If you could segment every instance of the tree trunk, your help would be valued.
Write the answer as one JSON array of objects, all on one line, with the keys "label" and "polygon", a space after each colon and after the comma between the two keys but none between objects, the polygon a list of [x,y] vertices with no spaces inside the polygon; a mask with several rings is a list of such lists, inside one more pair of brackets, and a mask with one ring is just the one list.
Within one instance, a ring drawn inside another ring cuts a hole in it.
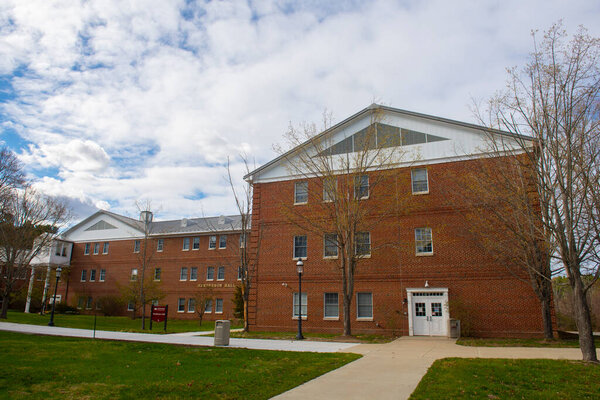
[{"label": "tree trunk", "polygon": [[351,296],[348,296],[344,295],[343,298],[343,311],[344,315],[343,328],[343,335],[346,336],[350,336],[351,334],[351,322],[350,318],[351,300]]},{"label": "tree trunk", "polygon": [[2,306],[0,314],[0,319],[7,319],[7,312],[8,308],[9,296],[8,295],[4,295],[2,298]]},{"label": "tree trunk", "polygon": [[598,362],[594,340],[589,308],[585,292],[580,278],[578,279],[574,279],[573,296],[573,301],[575,305],[576,319],[578,329],[580,349],[581,349],[584,361]]},{"label": "tree trunk", "polygon": [[243,296],[243,311],[244,325],[244,329],[243,327],[244,332],[248,332],[249,331],[248,314],[248,297],[247,291],[244,291]]},{"label": "tree trunk", "polygon": [[544,329],[544,337],[546,340],[550,340],[554,339],[553,334],[552,318],[551,311],[551,298],[546,297],[541,301],[542,311],[542,318]]}]

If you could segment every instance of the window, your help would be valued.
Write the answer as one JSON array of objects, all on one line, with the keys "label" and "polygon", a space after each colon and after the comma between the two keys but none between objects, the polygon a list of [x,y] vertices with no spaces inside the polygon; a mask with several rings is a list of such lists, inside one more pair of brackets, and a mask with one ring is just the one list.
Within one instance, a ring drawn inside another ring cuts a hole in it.
[{"label": "window", "polygon": [[215,304],[215,313],[223,313],[223,299],[221,299],[217,298]]},{"label": "window", "polygon": [[89,255],[90,253],[90,243],[85,243],[84,250],[84,255]]},{"label": "window", "polygon": [[416,228],[415,231],[415,237],[416,253],[417,255],[424,254],[433,254],[432,243],[432,233],[431,228]]},{"label": "window", "polygon": [[178,312],[185,312],[185,298],[179,298],[178,301]]},{"label": "window", "polygon": [[86,280],[87,274],[87,270],[82,270],[81,273],[81,282],[85,282]]},{"label": "window", "polygon": [[103,254],[108,254],[109,250],[109,242],[104,242],[103,247],[102,255]]},{"label": "window", "polygon": [[61,256],[66,257],[67,246],[62,245],[64,246],[62,246]]},{"label": "window", "polygon": [[361,175],[355,177],[355,188],[354,186],[355,199],[367,199],[369,196],[369,179],[368,175]]},{"label": "window", "polygon": [[296,258],[306,258],[307,256],[307,238],[306,234],[301,236],[294,236],[294,246],[293,257]]},{"label": "window", "polygon": [[82,309],[84,305],[85,299],[84,297],[79,297],[78,300],[77,307],[78,309]]},{"label": "window", "polygon": [[140,240],[135,240],[134,243],[134,253],[139,253],[140,249]]},{"label": "window", "polygon": [[209,249],[215,249],[216,247],[216,237],[215,235],[211,235],[209,238]]},{"label": "window", "polygon": [[190,238],[186,237],[187,238],[183,238],[183,246],[182,250],[184,251],[188,251],[190,246]]},{"label": "window", "polygon": [[210,281],[214,280],[214,267],[207,267],[207,276],[206,280]]},{"label": "window", "polygon": [[92,309],[93,299],[92,297],[87,297],[86,305],[86,309],[88,310]]},{"label": "window", "polygon": [[155,299],[154,298],[151,302],[152,306],[158,306],[159,304],[159,300]]},{"label": "window", "polygon": [[131,273],[130,280],[133,281],[137,281],[138,275],[138,270],[137,268],[133,268],[131,269]]},{"label": "window", "polygon": [[197,279],[197,267],[191,267],[190,270],[190,281],[196,281]]},{"label": "window", "polygon": [[196,303],[195,299],[191,298],[188,301],[188,313],[192,313],[195,312],[195,303]]},{"label": "window", "polygon": [[212,313],[212,301],[213,300],[209,299],[205,301],[205,313]]},{"label": "window", "polygon": [[243,270],[241,266],[239,268],[238,266],[237,272],[238,270],[237,275],[237,280],[242,280],[243,272]]},{"label": "window", "polygon": [[339,319],[339,304],[338,293],[324,293],[324,318],[328,318]]},{"label": "window", "polygon": [[372,298],[372,293],[368,292],[361,293],[357,293],[357,319],[373,319]]},{"label": "window", "polygon": [[324,237],[324,257],[338,257],[337,234],[333,233],[329,233],[331,234],[325,234]]},{"label": "window", "polygon": [[130,311],[134,311],[135,305],[134,301],[130,300],[128,303],[127,310]]},{"label": "window", "polygon": [[337,179],[335,178],[325,178],[323,182],[323,201],[326,202],[332,202],[336,198],[337,186]]},{"label": "window", "polygon": [[420,168],[411,170],[412,188],[412,194],[424,193],[428,193],[428,176],[426,168]]},{"label": "window", "polygon": [[371,252],[370,233],[368,232],[357,232],[355,239],[356,240],[355,247],[355,254],[363,256],[369,256]]},{"label": "window", "polygon": [[92,269],[91,271],[90,269],[90,277],[89,281],[92,282],[94,282],[96,279],[96,269]]},{"label": "window", "polygon": [[154,280],[156,281],[160,281],[161,279],[161,268],[155,268],[154,271]]},{"label": "window", "polygon": [[225,267],[223,266],[219,266],[218,269],[217,280],[224,280],[225,276]]},{"label": "window", "polygon": [[95,255],[99,254],[100,243],[94,243],[94,245],[93,254]]},{"label": "window", "polygon": [[219,247],[220,249],[224,249],[226,248],[227,240],[227,235],[221,235],[219,238]]},{"label": "window", "polygon": [[307,203],[308,199],[308,182],[306,181],[295,182],[295,186],[294,203],[297,204],[303,204]]},{"label": "window", "polygon": [[105,269],[101,269],[100,272],[99,276],[99,280],[100,282],[104,282],[105,281],[106,271]]},{"label": "window", "polygon": [[58,256],[62,255],[61,254],[61,246],[58,242],[56,245],[55,255]]},{"label": "window", "polygon": [[193,250],[198,250],[200,247],[200,238],[198,237],[194,237],[193,240]]},{"label": "window", "polygon": [[[301,297],[301,314],[303,318],[307,318],[307,294],[306,292],[302,292]],[[297,293],[293,293],[293,318],[298,318],[298,309],[299,305],[298,300],[298,293],[296,292]]]},{"label": "window", "polygon": [[157,242],[157,252],[162,252],[164,247],[164,239],[158,239]]},{"label": "window", "polygon": [[187,267],[182,267],[180,270],[180,281],[186,281],[187,279],[188,270]]}]

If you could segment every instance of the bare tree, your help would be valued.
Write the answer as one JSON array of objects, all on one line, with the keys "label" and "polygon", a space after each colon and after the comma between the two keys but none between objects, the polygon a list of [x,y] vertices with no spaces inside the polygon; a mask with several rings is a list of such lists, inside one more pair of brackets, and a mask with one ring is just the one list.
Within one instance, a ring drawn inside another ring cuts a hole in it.
[{"label": "bare tree", "polygon": [[[560,23],[551,27],[539,43],[534,31],[534,50],[527,65],[522,69],[510,69],[507,88],[491,100],[491,114],[498,127],[520,136],[518,151],[524,154],[533,168],[540,208],[540,222],[548,231],[557,250],[552,255],[562,264],[572,289],[581,349],[585,361],[597,361],[588,302],[585,294],[599,277],[597,250],[600,244],[598,232],[598,198],[599,194],[598,175],[600,164],[600,40],[589,36],[583,27],[567,42],[568,37]],[[594,278],[587,282],[582,279],[582,275],[590,275]],[[502,151],[514,153],[510,146],[503,146]],[[534,138],[534,146],[530,145],[530,138]]]},{"label": "bare tree", "polygon": [[[160,282],[154,280],[150,274],[146,274],[142,280],[141,276],[133,275],[127,285],[117,285],[121,293],[121,298],[124,303],[132,307],[132,318],[135,319],[139,312],[142,317],[142,321],[144,322],[145,307],[156,300],[160,300],[165,297],[165,296],[160,287]],[[141,329],[145,329],[144,323]]]},{"label": "bare tree", "polygon": [[0,149],[0,206],[3,210],[6,202],[7,206],[10,202],[10,198],[13,194],[14,189],[21,187],[25,184],[25,175],[21,164],[12,151],[5,147]]},{"label": "bare tree", "polygon": [[[400,129],[382,124],[382,112],[376,106],[370,110],[370,125],[362,130],[334,145],[327,131],[331,125],[331,115],[324,113],[322,134],[318,131],[315,124],[303,124],[298,127],[290,126],[286,136],[288,142],[294,150],[285,153],[278,149],[287,162],[290,175],[302,179],[304,183],[298,182],[300,195],[306,197],[305,201],[311,204],[310,209],[296,207],[288,202],[281,202],[281,212],[288,221],[303,230],[323,238],[325,251],[331,252],[328,261],[334,264],[341,277],[343,304],[343,335],[351,335],[351,323],[350,312],[354,294],[355,275],[359,266],[374,248],[395,245],[391,243],[380,243],[372,247],[370,232],[384,220],[398,214],[401,195],[395,191],[397,175],[393,170],[403,158]],[[369,197],[378,199],[369,201]]]},{"label": "bare tree", "polygon": [[214,299],[214,294],[211,288],[207,288],[196,293],[196,296],[194,297],[195,305],[195,312],[198,317],[199,325],[202,326],[203,318],[206,311],[206,305],[208,301],[212,302]]},{"label": "bare tree", "polygon": [[41,195],[31,188],[27,187],[23,189],[15,189],[5,194],[2,204],[3,208],[0,217],[0,259],[3,264],[4,273],[0,275],[0,284],[2,300],[2,309],[0,313],[0,318],[7,318],[7,311],[10,299],[18,279],[26,276],[32,259],[49,248],[61,226],[66,222],[69,216],[68,209],[64,202],[50,197]]}]

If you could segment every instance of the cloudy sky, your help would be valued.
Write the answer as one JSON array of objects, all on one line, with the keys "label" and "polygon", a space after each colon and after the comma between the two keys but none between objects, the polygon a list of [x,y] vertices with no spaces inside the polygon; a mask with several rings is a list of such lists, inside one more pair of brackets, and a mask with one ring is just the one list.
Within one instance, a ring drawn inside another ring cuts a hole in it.
[{"label": "cloudy sky", "polygon": [[[331,111],[338,122],[375,101],[399,108],[472,122],[471,99],[484,99],[505,85],[505,68],[523,64],[531,47],[531,29],[546,29],[560,18],[569,32],[584,24],[594,36],[600,36],[600,2],[592,0],[416,1],[306,1],[266,0],[250,1],[88,0],[3,0],[0,4],[0,140],[19,155],[36,187],[48,194],[67,197],[79,219],[100,208],[135,217],[135,201],[151,199],[160,219],[215,215],[235,212],[224,170],[226,159],[246,152],[260,165],[276,156],[272,146],[282,142],[288,123],[317,122],[324,109]],[[234,162],[235,177],[241,182],[242,166]]]}]

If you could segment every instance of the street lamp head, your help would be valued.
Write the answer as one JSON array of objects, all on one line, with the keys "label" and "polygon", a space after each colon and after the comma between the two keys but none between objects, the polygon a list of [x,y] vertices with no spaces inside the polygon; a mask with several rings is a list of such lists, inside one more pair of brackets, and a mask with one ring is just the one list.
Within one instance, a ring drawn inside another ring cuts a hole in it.
[{"label": "street lamp head", "polygon": [[56,270],[56,277],[57,279],[60,278],[61,273],[62,271],[62,269],[59,265]]},{"label": "street lamp head", "polygon": [[302,274],[303,272],[304,263],[303,262],[301,257],[296,263],[297,269],[298,274]]}]

